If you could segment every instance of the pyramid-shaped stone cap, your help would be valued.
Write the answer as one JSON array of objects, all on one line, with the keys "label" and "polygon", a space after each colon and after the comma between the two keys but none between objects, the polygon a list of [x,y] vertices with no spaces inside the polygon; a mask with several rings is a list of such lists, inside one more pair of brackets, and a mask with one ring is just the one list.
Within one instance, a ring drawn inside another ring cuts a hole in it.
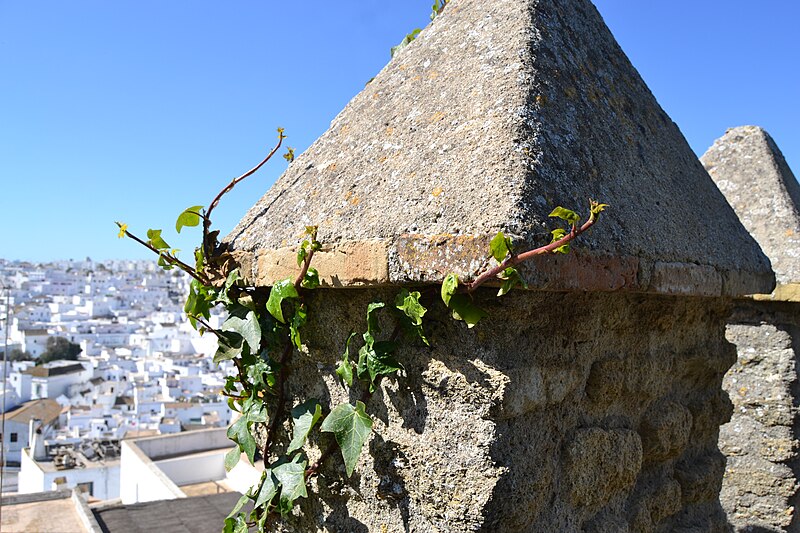
[{"label": "pyramid-shaped stone cap", "polygon": [[485,268],[489,240],[499,229],[514,237],[519,250],[547,243],[556,223],[547,216],[558,205],[585,212],[590,198],[612,205],[598,225],[581,237],[570,256],[544,258],[527,268],[528,283],[539,289],[628,290],[710,295],[771,291],[772,277],[768,262],[708,176],[680,132],[659,105],[616,42],[594,6],[586,0],[453,0],[439,17],[392,60],[332,122],[330,129],[299,157],[226,239],[258,283],[269,284],[295,264],[284,247],[295,245],[306,224],[320,225],[320,240],[331,248],[327,259],[318,258],[331,285],[438,282],[451,270],[468,277]]},{"label": "pyramid-shaped stone cap", "polygon": [[779,285],[772,297],[800,301],[800,186],[776,144],[766,131],[757,126],[743,126],[727,130],[725,135],[716,141],[701,158],[703,164],[738,216],[744,226],[757,241],[770,260]]}]

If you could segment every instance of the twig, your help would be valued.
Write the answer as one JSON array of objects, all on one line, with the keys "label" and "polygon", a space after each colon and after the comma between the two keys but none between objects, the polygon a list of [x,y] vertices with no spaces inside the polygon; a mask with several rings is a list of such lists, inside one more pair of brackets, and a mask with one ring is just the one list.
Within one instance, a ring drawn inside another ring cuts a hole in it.
[{"label": "twig", "polygon": [[224,188],[219,192],[209,205],[203,217],[203,243],[204,253],[206,257],[210,257],[213,250],[210,250],[210,244],[208,240],[211,223],[211,213],[219,203],[222,197],[229,192],[240,182],[256,172],[274,156],[281,146],[284,136],[281,131],[276,145],[262,161],[245,173],[235,178]]},{"label": "twig", "polygon": [[174,266],[177,266],[185,272],[204,285],[209,283],[195,271],[195,269],[184,263],[175,257],[154,247],[149,243],[141,239],[127,230],[124,231],[126,236],[137,242],[155,253],[161,257],[163,257]]},{"label": "twig", "polygon": [[493,279],[507,268],[517,265],[535,256],[552,252],[558,248],[572,241],[587,230],[596,223],[598,217],[592,215],[580,228],[573,225],[571,231],[566,235],[560,239],[547,245],[515,255],[510,256],[497,266],[490,269],[481,274],[470,283],[464,285],[466,293],[471,293],[486,282]]}]

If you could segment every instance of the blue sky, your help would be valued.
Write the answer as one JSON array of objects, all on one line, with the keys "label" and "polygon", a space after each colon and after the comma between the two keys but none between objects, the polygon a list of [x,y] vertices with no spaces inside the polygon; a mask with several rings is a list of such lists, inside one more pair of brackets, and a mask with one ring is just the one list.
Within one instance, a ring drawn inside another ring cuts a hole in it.
[{"label": "blue sky", "polygon": [[[427,24],[431,0],[268,2],[264,1],[156,0],[27,0],[23,2],[0,0],[0,258],[21,259],[148,257],[134,242],[117,239],[113,220],[122,220],[143,235],[148,227],[164,228],[168,238],[176,216],[184,207],[207,203],[226,182],[256,163],[273,142],[277,125],[286,128],[287,142],[301,152],[328,127],[329,121],[389,60],[389,49],[411,29]],[[797,38],[800,1],[774,0],[767,3],[738,0],[643,2],[639,0],[596,0],[596,4],[619,41],[668,114],[676,121],[697,153],[701,153],[730,126],[760,124],[772,134],[795,171],[800,173],[800,67],[800,42]],[[280,159],[234,190],[215,212],[215,227],[227,233],[286,167]],[[197,234],[168,241],[189,253]]]}]

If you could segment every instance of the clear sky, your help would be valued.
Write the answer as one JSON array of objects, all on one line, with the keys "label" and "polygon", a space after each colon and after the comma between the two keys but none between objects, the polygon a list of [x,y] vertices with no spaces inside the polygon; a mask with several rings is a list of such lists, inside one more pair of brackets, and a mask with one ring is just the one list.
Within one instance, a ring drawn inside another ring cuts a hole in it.
[{"label": "clear sky", "polygon": [[[273,142],[277,125],[286,128],[287,142],[300,152],[327,129],[330,121],[389,59],[389,49],[413,28],[427,24],[431,0],[289,2],[242,0],[227,2],[204,0],[0,0],[0,258],[21,259],[148,257],[147,252],[131,241],[117,239],[113,220],[122,220],[143,235],[148,227],[164,228],[166,240],[189,255],[197,237],[172,239],[175,217],[184,207],[208,202],[225,183],[257,162]],[[599,11],[666,111],[680,127],[698,155],[731,126],[757,123],[772,133],[796,173],[800,173],[800,38],[800,3],[795,0],[674,0],[670,2],[645,2],[641,0],[595,0]],[[286,167],[281,158],[232,192],[215,212],[215,227],[227,233]]]}]

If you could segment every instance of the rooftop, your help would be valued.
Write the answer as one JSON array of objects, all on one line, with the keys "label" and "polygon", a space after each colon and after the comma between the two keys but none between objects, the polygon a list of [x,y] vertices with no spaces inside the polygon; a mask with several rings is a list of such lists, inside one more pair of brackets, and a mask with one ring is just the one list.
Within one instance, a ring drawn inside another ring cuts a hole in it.
[{"label": "rooftop", "polygon": [[49,377],[85,371],[84,366],[79,363],[72,363],[55,366],[33,366],[23,371],[22,373],[29,374],[35,377]]},{"label": "rooftop", "polygon": [[33,419],[39,419],[45,424],[49,424],[56,420],[62,411],[61,405],[53,399],[39,399],[26,402],[14,409],[6,413],[6,420],[23,423],[27,423]]},{"label": "rooftop", "polygon": [[127,505],[112,506],[95,509],[94,514],[103,531],[110,533],[150,533],[154,531],[168,531],[172,533],[219,533],[226,517],[241,495],[235,492],[226,492],[218,494],[198,496]]}]

